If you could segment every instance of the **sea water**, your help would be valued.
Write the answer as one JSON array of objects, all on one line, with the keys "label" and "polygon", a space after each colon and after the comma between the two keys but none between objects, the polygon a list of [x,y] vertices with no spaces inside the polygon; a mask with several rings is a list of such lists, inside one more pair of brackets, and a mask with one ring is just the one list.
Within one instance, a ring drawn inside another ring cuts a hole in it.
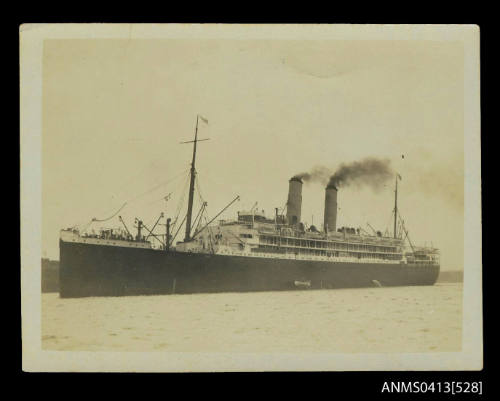
[{"label": "sea water", "polygon": [[84,298],[62,299],[55,293],[42,295],[42,348],[47,350],[110,351],[271,352],[385,352],[432,352],[459,351],[461,347],[462,325],[462,283],[439,283],[433,286],[269,292]]}]

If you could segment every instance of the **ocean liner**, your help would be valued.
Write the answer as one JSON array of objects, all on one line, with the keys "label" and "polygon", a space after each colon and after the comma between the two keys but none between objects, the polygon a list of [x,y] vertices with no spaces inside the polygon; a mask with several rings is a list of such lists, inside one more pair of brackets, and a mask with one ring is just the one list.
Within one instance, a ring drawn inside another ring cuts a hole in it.
[{"label": "ocean liner", "polygon": [[[187,212],[180,224],[168,218],[163,225],[166,229],[162,235],[154,232],[163,213],[150,230],[140,219],[136,219],[137,234],[131,234],[122,218],[118,217],[125,229],[105,229],[96,234],[73,228],[60,230],[60,297],[110,296],[228,292],[270,291],[301,289],[328,289],[391,286],[434,285],[440,271],[439,250],[433,247],[416,247],[411,242],[402,219],[398,218],[397,189],[398,177],[395,176],[394,229],[391,234],[374,231],[370,233],[360,228],[337,227],[337,186],[330,184],[325,187],[324,225],[321,231],[312,225],[306,228],[301,219],[303,180],[295,175],[290,179],[286,208],[270,217],[252,207],[251,211],[240,211],[234,220],[215,220],[240,197],[237,197],[212,219],[205,218],[205,224],[200,224],[207,205],[204,201],[193,221],[193,204],[196,175],[195,163],[198,140],[198,116],[193,144],[193,153],[190,171]],[[176,235],[184,224],[184,240],[175,242]]]}]

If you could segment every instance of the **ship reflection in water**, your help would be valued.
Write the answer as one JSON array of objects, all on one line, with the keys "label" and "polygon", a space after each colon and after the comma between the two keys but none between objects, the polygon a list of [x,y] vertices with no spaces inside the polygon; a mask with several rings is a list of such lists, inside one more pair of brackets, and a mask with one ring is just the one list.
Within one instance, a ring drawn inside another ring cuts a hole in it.
[{"label": "ship reflection in water", "polygon": [[276,292],[102,297],[63,299],[56,294],[42,294],[42,348],[46,350],[214,352],[320,352],[370,353],[385,352],[432,352],[459,351],[461,347],[462,295],[462,283],[438,283],[433,286],[401,287],[307,291],[282,291]]}]

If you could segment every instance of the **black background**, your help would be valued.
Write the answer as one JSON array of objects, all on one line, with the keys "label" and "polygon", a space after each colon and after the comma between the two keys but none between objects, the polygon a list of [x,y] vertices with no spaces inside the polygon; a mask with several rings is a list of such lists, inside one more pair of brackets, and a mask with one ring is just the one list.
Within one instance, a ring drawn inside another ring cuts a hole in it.
[{"label": "black background", "polygon": [[[296,5],[290,2],[282,4],[248,2],[219,5],[215,3],[144,3],[107,5],[103,2],[97,5],[86,2],[67,3],[51,6],[45,2],[36,4],[19,4],[16,14],[8,14],[8,21],[2,26],[9,29],[2,43],[10,50],[2,53],[2,65],[11,67],[3,76],[3,100],[17,110],[3,115],[6,121],[9,116],[13,118],[13,128],[3,130],[3,153],[9,157],[3,158],[4,172],[15,171],[12,184],[4,182],[3,200],[13,201],[14,205],[3,209],[6,216],[14,218],[12,223],[4,223],[4,253],[10,253],[8,240],[19,239],[19,232],[13,233],[20,223],[19,190],[19,136],[14,133],[19,130],[19,24],[24,23],[102,22],[207,23],[310,23],[479,24],[481,40],[481,111],[483,258],[484,370],[477,372],[318,372],[159,374],[69,373],[24,373],[21,366],[22,345],[21,337],[20,292],[20,274],[14,263],[4,263],[3,300],[3,310],[9,312],[10,322],[1,326],[10,339],[3,342],[5,352],[3,360],[8,375],[4,377],[15,392],[16,397],[34,396],[52,399],[80,397],[84,399],[120,399],[126,396],[140,400],[159,399],[214,398],[285,399],[290,397],[309,400],[360,399],[488,399],[497,392],[493,373],[495,364],[493,349],[496,342],[493,327],[496,317],[492,286],[497,284],[497,266],[491,262],[491,242],[496,236],[491,205],[492,189],[491,174],[496,172],[491,153],[496,149],[491,117],[494,86],[493,69],[498,70],[493,60],[497,46],[493,36],[495,25],[493,10],[479,10],[472,2],[463,7],[458,3],[437,9],[437,3],[404,2],[382,9],[382,3],[372,2],[368,8],[360,2],[350,4],[350,11],[334,2],[326,7],[303,2]],[[385,381],[483,381],[483,395],[409,394],[380,393]],[[10,84],[12,96],[7,96],[6,84]],[[5,210],[19,210],[19,215],[10,212]]]}]

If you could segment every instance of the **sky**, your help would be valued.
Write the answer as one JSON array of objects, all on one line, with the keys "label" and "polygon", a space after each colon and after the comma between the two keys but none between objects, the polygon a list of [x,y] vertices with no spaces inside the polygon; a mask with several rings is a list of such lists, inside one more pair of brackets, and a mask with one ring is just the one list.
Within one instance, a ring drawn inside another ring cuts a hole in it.
[{"label": "sky", "polygon": [[[179,142],[192,140],[198,113],[208,120],[208,125],[200,120],[199,138],[211,138],[198,144],[197,167],[201,198],[208,202],[208,216],[213,216],[238,195],[241,199],[219,217],[235,219],[237,210],[249,210],[255,203],[271,217],[275,207],[285,207],[289,177],[321,165],[333,170],[340,165],[369,157],[386,158],[400,175],[398,205],[413,244],[440,247],[442,270],[463,269],[464,196],[464,58],[462,42],[443,41],[229,40],[168,39],[152,40],[75,39],[45,41],[43,54],[42,159],[42,256],[58,259],[59,230],[76,225],[86,227],[93,217],[104,220],[119,210],[130,230],[136,216],[151,227],[162,211],[173,218],[185,210],[185,191],[192,147]],[[367,223],[380,231],[392,230],[392,212],[394,205],[394,184],[392,180],[376,191],[368,187],[351,186],[339,189],[337,225],[369,229]],[[302,221],[320,226],[323,220],[324,186],[312,182],[303,186]],[[120,227],[117,217],[102,224],[106,227]],[[197,192],[194,210],[198,210],[200,198]],[[163,197],[171,193],[168,203]],[[100,227],[95,222],[89,229]]]}]

